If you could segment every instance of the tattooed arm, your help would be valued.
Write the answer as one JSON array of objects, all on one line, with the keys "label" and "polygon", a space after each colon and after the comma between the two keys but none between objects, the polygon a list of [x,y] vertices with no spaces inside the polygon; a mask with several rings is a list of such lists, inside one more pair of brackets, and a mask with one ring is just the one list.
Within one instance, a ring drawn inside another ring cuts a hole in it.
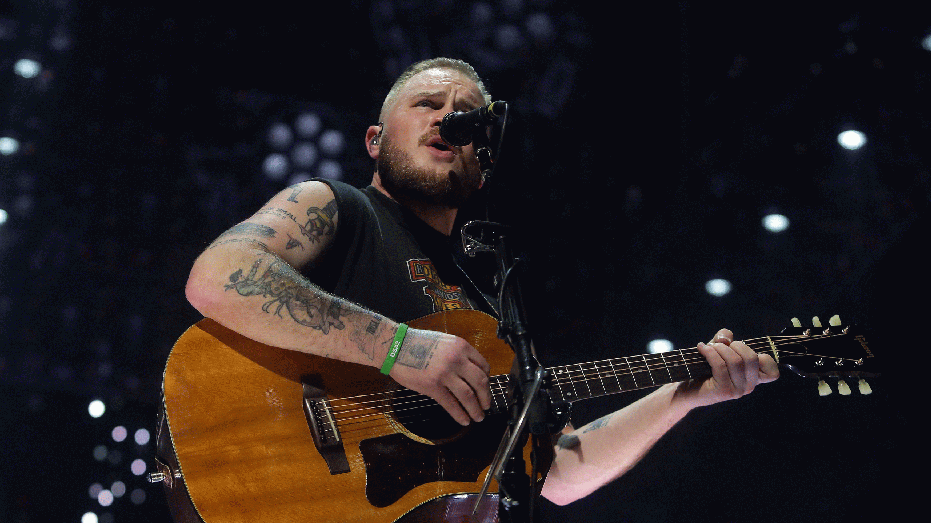
[{"label": "tattooed arm", "polygon": [[713,376],[705,380],[694,380],[666,385],[625,408],[594,421],[576,430],[565,430],[556,442],[555,457],[541,494],[557,504],[563,505],[584,497],[624,474],[634,466],[662,436],[692,409],[740,397],[751,392],[757,384],[772,381],[778,378],[779,372],[775,362],[767,355],[758,355],[741,341],[733,341],[733,335],[728,329],[721,329],[710,344],[699,343],[697,347],[712,367]]},{"label": "tattooed arm", "polygon": [[[187,300],[204,315],[243,335],[265,344],[380,368],[398,327],[397,323],[322,290],[300,274],[298,270],[322,257],[333,240],[338,222],[337,203],[330,187],[320,182],[305,182],[282,191],[251,217],[220,235],[194,263],[186,288]],[[490,402],[487,376],[489,368],[483,357],[463,339],[443,333],[409,329],[390,375],[402,385],[433,397],[461,424],[481,419]]]}]

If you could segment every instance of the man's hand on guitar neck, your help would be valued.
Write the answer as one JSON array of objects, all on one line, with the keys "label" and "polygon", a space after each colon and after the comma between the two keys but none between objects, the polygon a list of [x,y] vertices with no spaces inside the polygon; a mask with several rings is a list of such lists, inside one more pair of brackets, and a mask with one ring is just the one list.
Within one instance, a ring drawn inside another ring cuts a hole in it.
[{"label": "man's hand on guitar neck", "polygon": [[733,333],[727,329],[720,329],[710,343],[699,343],[697,347],[700,353],[705,357],[712,369],[712,377],[705,380],[692,380],[681,383],[676,395],[679,399],[687,401],[694,407],[707,405],[741,397],[753,391],[757,384],[775,381],[779,376],[779,369],[772,357],[766,354],[759,355],[744,343],[740,341],[733,341]]},{"label": "man's hand on guitar neck", "polygon": [[467,425],[472,421],[481,421],[484,417],[484,411],[491,407],[491,397],[488,377],[491,368],[485,358],[464,339],[450,334],[420,329],[409,329],[389,375],[403,386],[434,398],[460,425]]}]

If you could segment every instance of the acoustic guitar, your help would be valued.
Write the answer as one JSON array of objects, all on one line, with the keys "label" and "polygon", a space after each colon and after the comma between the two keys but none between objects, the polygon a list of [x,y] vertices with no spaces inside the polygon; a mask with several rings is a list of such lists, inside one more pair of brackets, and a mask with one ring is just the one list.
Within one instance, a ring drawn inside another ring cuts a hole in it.
[{"label": "acoustic guitar", "polygon": [[[434,400],[403,388],[374,368],[262,345],[205,318],[187,330],[175,344],[167,362],[163,384],[164,412],[174,456],[170,464],[160,463],[152,481],[164,481],[167,488],[183,486],[199,518],[206,522],[258,522],[377,523],[425,521],[485,522],[497,520],[496,485],[473,516],[471,501],[479,491],[505,429],[512,350],[496,336],[497,320],[476,310],[440,312],[408,323],[410,327],[451,333],[468,340],[491,364],[492,407],[485,420],[465,428],[457,425]],[[552,400],[567,402],[710,376],[710,367],[695,347],[657,354],[645,354],[548,368]],[[839,393],[851,393],[844,379],[859,379],[859,391],[870,393],[864,378],[876,374],[875,361],[864,337],[839,324],[834,317],[830,326],[805,329],[799,324],[780,335],[744,341],[758,352],[770,354],[784,367],[803,375],[836,378]],[[821,394],[832,390],[822,379]]]}]

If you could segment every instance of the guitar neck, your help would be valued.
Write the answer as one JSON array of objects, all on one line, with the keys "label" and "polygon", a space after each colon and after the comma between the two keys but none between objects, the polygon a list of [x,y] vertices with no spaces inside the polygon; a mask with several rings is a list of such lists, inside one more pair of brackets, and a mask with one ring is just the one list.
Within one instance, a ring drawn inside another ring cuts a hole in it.
[{"label": "guitar neck", "polygon": [[[553,400],[559,402],[569,402],[651,387],[693,379],[705,379],[712,375],[710,366],[696,348],[691,348],[663,353],[613,358],[599,361],[558,366],[548,368],[550,390]],[[506,411],[509,375],[499,375],[491,378],[493,397],[492,412]]]}]

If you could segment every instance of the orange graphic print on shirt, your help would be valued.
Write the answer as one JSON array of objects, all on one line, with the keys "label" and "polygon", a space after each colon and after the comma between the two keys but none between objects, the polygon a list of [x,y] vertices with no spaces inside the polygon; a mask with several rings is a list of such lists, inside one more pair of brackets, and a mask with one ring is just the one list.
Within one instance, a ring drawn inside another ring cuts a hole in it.
[{"label": "orange graphic print on shirt", "polygon": [[462,309],[471,309],[460,287],[448,285],[441,281],[433,263],[427,259],[415,259],[407,261],[412,282],[426,281],[427,285],[422,292],[432,299],[435,311]]}]

